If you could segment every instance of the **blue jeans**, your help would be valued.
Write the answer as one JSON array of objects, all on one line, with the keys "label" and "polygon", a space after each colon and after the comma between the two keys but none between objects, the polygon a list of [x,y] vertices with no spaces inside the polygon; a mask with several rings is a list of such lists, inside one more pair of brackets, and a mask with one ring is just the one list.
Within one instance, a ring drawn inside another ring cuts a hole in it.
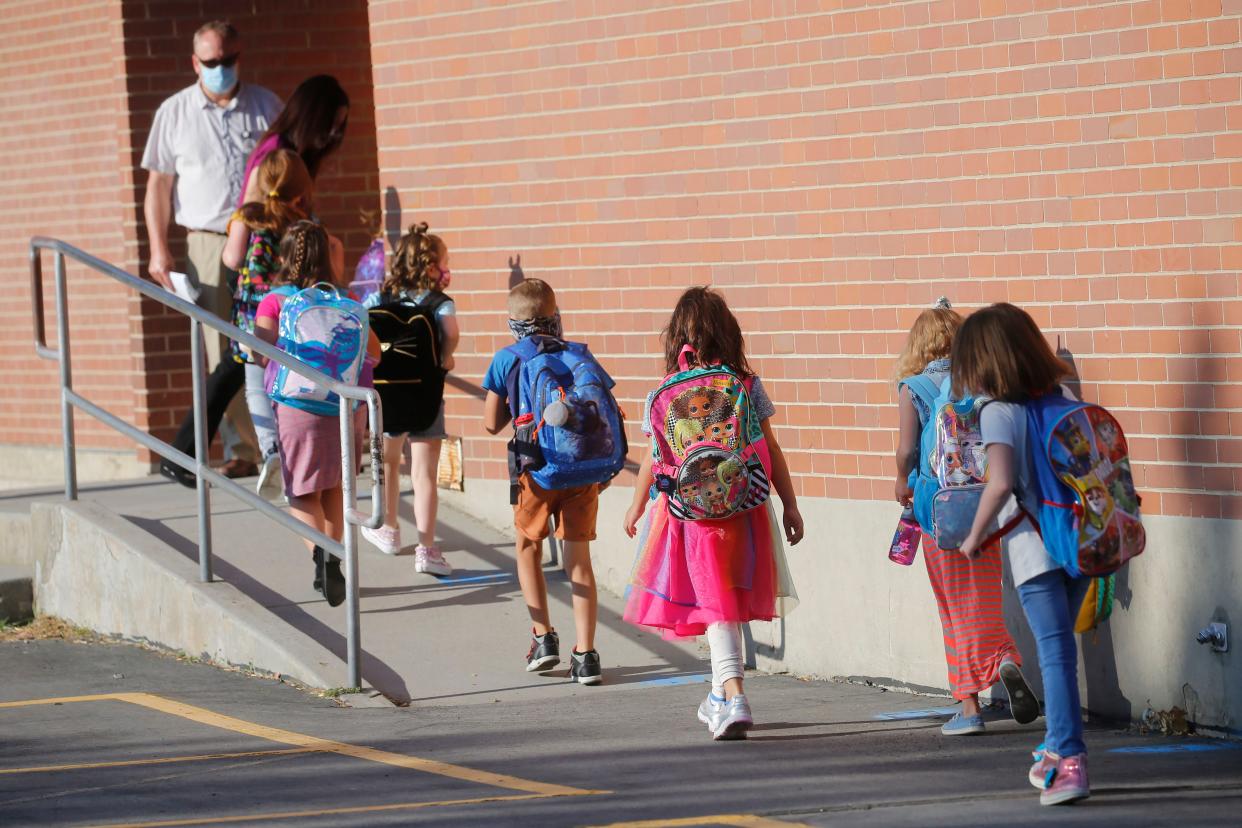
[{"label": "blue jeans", "polygon": [[1074,629],[1075,620],[1091,580],[1087,577],[1072,578],[1060,568],[1035,577],[1019,585],[1018,590],[1023,609],[1036,641],[1044,688],[1046,729],[1045,749],[1062,757],[1085,753],[1077,670],[1077,650]]}]

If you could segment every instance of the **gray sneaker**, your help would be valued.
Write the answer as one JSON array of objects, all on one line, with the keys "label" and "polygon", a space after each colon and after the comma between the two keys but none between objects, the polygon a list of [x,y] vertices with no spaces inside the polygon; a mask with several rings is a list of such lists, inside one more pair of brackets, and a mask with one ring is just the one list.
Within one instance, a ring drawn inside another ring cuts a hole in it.
[{"label": "gray sneaker", "polygon": [[736,740],[745,739],[747,732],[753,725],[753,719],[747,698],[740,694],[735,696],[723,706],[721,718],[713,731],[713,739],[718,740]]},{"label": "gray sneaker", "polygon": [[283,479],[281,471],[281,461],[278,453],[273,453],[265,458],[259,469],[259,475],[256,487],[257,494],[270,502],[278,502],[283,494]]},{"label": "gray sneaker", "polygon": [[709,695],[702,701],[698,708],[697,715],[699,721],[706,725],[709,731],[714,734],[715,730],[723,716],[726,705],[725,699],[709,691]]}]

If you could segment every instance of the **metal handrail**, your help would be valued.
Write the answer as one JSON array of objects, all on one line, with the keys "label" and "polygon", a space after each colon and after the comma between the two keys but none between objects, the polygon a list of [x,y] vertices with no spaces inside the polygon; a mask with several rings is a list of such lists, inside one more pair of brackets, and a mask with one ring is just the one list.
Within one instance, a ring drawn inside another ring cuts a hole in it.
[{"label": "metal handrail", "polygon": [[[59,362],[66,499],[73,501],[78,497],[73,409],[74,405],[166,459],[196,474],[198,507],[200,581],[212,581],[212,557],[210,487],[214,484],[288,529],[344,560],[346,569],[347,663],[349,687],[361,687],[359,580],[357,554],[359,526],[378,528],[384,521],[382,442],[382,414],[379,397],[374,389],[344,384],[277,348],[164,289],[124,271],[61,240],[35,236],[30,241],[31,283],[35,346],[38,357]],[[209,467],[204,382],[203,326],[210,328],[339,395],[343,501],[346,523],[343,542],[336,541],[293,517],[232,480]],[[191,325],[191,363],[196,457],[192,457],[111,414],[73,390],[65,270],[67,256],[190,318]],[[352,401],[367,402],[371,441],[372,512],[368,516],[356,510],[354,439]],[[41,249],[55,252],[57,347],[52,349],[46,344]]]}]

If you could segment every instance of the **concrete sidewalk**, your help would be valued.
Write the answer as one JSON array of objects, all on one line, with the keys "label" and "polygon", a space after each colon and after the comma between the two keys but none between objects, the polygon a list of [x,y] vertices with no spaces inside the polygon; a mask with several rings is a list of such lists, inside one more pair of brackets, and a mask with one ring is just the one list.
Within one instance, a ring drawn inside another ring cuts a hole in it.
[{"label": "concrete sidewalk", "polygon": [[[597,694],[639,683],[700,682],[709,667],[694,643],[673,644],[621,621],[621,601],[602,591],[596,646],[604,663],[605,683],[597,688],[566,687],[569,649],[574,645],[569,584],[560,570],[547,569],[553,623],[561,632],[564,662],[550,674],[525,674],[524,658],[529,642],[530,624],[514,571],[512,541],[479,521],[441,505],[439,525],[442,547],[455,572],[444,580],[414,572],[412,543],[405,554],[389,558],[361,539],[360,544],[361,613],[364,681],[397,702],[449,704],[477,701],[532,699],[571,692]],[[214,573],[271,612],[281,634],[309,636],[343,660],[346,646],[344,606],[332,609],[312,587],[313,565],[300,539],[222,492],[213,491]],[[142,480],[82,487],[80,499],[97,503],[193,560],[198,560],[195,492],[153,476]],[[0,509],[17,512],[35,501],[57,501],[57,491],[0,496]],[[409,496],[402,503],[403,538],[415,539]],[[346,683],[343,663],[340,684]]]}]

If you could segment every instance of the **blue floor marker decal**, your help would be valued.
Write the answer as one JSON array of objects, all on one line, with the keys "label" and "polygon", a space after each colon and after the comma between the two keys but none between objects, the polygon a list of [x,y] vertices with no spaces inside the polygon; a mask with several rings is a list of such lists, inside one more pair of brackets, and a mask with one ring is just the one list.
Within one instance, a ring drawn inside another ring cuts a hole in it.
[{"label": "blue floor marker decal", "polygon": [[1113,748],[1108,751],[1112,753],[1135,754],[1159,754],[1207,752],[1225,750],[1235,750],[1242,748],[1239,744],[1223,742],[1219,743],[1211,742],[1188,742],[1180,743]]},{"label": "blue floor marker decal", "polygon": [[697,674],[665,677],[646,680],[636,683],[643,686],[670,686],[710,682],[711,674],[705,673],[703,674]]},{"label": "blue floor marker decal", "polygon": [[958,706],[950,707],[896,711],[877,714],[872,719],[879,720],[908,720],[937,718],[951,716],[959,710]]},{"label": "blue floor marker decal", "polygon": [[494,574],[472,576],[441,578],[437,579],[439,583],[446,584],[465,583],[487,581],[509,580],[515,577],[513,573],[505,572],[492,573]]}]

